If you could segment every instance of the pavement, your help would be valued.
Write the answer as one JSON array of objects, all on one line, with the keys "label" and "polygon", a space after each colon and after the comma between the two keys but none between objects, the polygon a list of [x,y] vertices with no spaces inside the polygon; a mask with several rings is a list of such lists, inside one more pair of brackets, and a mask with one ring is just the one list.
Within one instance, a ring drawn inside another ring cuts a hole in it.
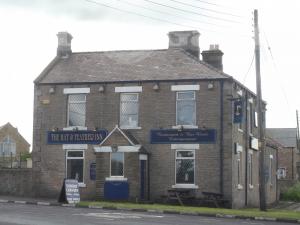
[{"label": "pavement", "polygon": [[[127,209],[114,207],[96,206],[86,206],[88,207],[81,206],[77,206],[74,204],[70,204],[60,203],[56,200],[58,199],[36,198],[25,197],[9,196],[0,196],[0,203],[28,204],[32,205],[45,206],[71,207],[76,208],[87,208],[96,209],[113,210],[117,210],[139,212],[157,213],[162,214],[177,214],[189,216],[199,216],[210,217],[221,218],[240,219],[247,220],[264,221],[268,221],[284,223],[296,223],[300,224],[300,220],[294,219],[268,218],[266,217],[241,216],[234,215],[218,214],[198,213],[190,212],[192,213],[166,210],[150,210],[137,208],[135,209]],[[274,209],[287,210],[300,211],[300,203],[290,202],[278,202],[280,203],[274,207]]]}]

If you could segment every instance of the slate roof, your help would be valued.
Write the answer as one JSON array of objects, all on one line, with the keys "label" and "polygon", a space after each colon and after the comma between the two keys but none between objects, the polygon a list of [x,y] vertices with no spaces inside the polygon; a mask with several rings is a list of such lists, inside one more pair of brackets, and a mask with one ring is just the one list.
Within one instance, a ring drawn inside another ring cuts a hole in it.
[{"label": "slate roof", "polygon": [[296,147],[296,135],[297,129],[295,128],[267,128],[266,131],[266,135],[278,142],[285,147]]},{"label": "slate roof", "polygon": [[137,81],[154,81],[171,80],[214,79],[222,79],[231,78],[230,76],[199,60],[182,49],[167,49],[163,50],[144,50],[122,51],[92,52],[73,53],[67,58],[60,58],[56,57],[45,69],[35,81],[35,83],[44,84],[86,83],[99,82],[123,82],[128,81],[132,82]]},{"label": "slate roof", "polygon": [[14,130],[15,130],[17,136],[19,136],[23,141],[24,142],[29,146],[30,146],[30,145],[24,137],[19,133],[17,128],[13,127],[9,122],[1,126],[0,127],[0,132],[6,127],[8,127]]}]

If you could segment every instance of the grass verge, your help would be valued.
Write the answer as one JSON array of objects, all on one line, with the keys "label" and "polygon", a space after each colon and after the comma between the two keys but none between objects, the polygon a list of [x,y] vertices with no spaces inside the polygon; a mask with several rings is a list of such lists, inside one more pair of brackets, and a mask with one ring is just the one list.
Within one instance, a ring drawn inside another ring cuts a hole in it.
[{"label": "grass verge", "polygon": [[79,206],[84,207],[93,206],[106,207],[110,207],[122,209],[140,209],[162,211],[171,211],[183,213],[193,213],[214,214],[231,215],[249,217],[261,217],[272,218],[291,219],[295,219],[300,220],[300,213],[295,211],[280,210],[274,209],[270,209],[266,212],[259,211],[259,209],[249,209],[251,208],[243,209],[230,209],[216,208],[200,207],[178,206],[173,205],[153,204],[142,204],[122,202],[110,202],[100,201],[90,202],[84,201],[77,204]]}]

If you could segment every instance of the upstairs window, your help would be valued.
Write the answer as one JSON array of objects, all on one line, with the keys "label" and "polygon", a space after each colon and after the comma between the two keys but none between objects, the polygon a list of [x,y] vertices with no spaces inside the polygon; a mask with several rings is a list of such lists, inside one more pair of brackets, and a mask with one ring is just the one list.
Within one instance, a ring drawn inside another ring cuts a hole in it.
[{"label": "upstairs window", "polygon": [[8,156],[12,155],[15,156],[16,154],[16,144],[13,139],[10,138],[10,136],[6,136],[3,140],[4,141],[0,142],[0,152],[1,156]]},{"label": "upstairs window", "polygon": [[68,96],[68,126],[85,126],[86,112],[86,95],[84,94],[72,94]]},{"label": "upstairs window", "polygon": [[253,105],[253,103],[251,102],[249,102],[248,113],[248,124],[249,134],[252,135],[253,135],[254,118]]},{"label": "upstairs window", "polygon": [[139,117],[138,113],[139,101],[138,96],[139,98],[138,93],[121,93],[120,98],[120,127],[125,128],[134,128],[138,127],[138,117]]},{"label": "upstairs window", "polygon": [[195,95],[195,91],[179,91],[181,92],[176,92],[176,125],[196,125],[196,106]]}]

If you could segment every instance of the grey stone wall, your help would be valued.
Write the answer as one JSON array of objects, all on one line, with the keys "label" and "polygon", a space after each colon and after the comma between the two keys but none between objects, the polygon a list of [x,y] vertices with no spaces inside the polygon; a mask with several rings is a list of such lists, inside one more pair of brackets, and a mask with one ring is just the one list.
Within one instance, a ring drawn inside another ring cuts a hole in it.
[{"label": "grey stone wall", "polygon": [[10,195],[26,197],[31,197],[35,196],[35,192],[33,190],[33,182],[32,178],[33,176],[32,169],[1,169],[0,172],[0,195]]}]

